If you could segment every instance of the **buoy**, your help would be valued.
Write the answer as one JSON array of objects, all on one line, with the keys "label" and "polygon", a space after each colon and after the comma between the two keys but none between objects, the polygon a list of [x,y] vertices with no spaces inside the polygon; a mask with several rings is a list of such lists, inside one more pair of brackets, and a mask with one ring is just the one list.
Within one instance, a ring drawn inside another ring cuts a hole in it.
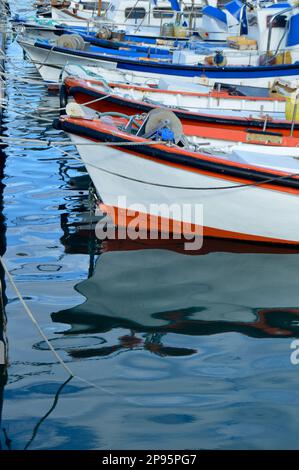
[{"label": "buoy", "polygon": [[78,103],[75,102],[71,102],[67,104],[65,110],[66,108],[66,114],[71,117],[76,118],[84,118],[86,117],[83,109]]}]

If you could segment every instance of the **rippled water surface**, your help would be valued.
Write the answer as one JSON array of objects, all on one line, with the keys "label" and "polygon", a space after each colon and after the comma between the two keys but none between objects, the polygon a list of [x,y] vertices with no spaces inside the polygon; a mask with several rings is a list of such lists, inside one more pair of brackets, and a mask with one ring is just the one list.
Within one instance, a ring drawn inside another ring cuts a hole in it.
[{"label": "rippled water surface", "polygon": [[[5,151],[3,206],[5,229],[2,233],[2,242],[7,244],[5,260],[25,300],[52,344],[75,374],[88,382],[74,378],[65,384],[68,375],[52,354],[27,316],[12,287],[6,284],[9,354],[8,381],[4,390],[1,442],[4,449],[171,449],[224,449],[299,448],[299,367],[290,363],[291,341],[299,336],[299,253],[268,253],[263,249],[205,243],[203,251],[197,255],[183,255],[178,248],[137,246],[123,242],[104,242],[102,247],[93,234],[93,199],[89,181],[82,165],[71,157],[62,158],[61,150],[30,145],[10,145]],[[8,109],[4,118],[5,134],[11,137],[49,138],[58,141],[67,140],[66,136],[50,126],[55,112],[43,114],[44,121],[35,114],[39,108],[54,108],[59,106],[57,95],[51,95],[42,83],[22,83],[7,79]],[[22,52],[15,42],[9,42],[7,72],[38,79],[34,67],[24,61]],[[65,149],[77,156],[71,145]]]}]

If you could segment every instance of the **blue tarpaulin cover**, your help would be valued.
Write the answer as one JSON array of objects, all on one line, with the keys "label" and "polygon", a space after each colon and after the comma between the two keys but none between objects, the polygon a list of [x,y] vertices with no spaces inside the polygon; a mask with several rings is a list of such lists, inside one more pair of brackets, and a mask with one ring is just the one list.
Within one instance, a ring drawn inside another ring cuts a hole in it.
[{"label": "blue tarpaulin cover", "polygon": [[204,7],[202,11],[204,16],[205,15],[210,16],[210,17],[227,24],[227,18],[225,13],[221,10],[215,7],[213,7],[209,5],[209,6]]}]

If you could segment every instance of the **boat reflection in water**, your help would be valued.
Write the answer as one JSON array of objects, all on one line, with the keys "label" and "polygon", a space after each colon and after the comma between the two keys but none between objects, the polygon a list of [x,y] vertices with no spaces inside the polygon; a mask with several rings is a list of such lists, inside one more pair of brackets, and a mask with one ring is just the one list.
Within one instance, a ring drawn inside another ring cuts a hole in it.
[{"label": "boat reflection in water", "polygon": [[[5,341],[3,327],[2,322],[1,320],[0,331],[0,358],[1,362],[0,363],[0,430],[2,430],[2,425],[1,427],[2,419],[2,414],[4,395],[4,388],[6,384],[7,380],[7,365],[2,363],[5,361],[5,348],[4,350]],[[1,451],[3,447],[2,442],[3,435],[1,431],[0,438],[0,449]],[[0,317],[2,313],[3,312],[0,312]]]},{"label": "boat reflection in water", "polygon": [[[76,290],[86,298],[85,302],[73,308],[51,314],[53,321],[71,325],[63,334],[102,333],[119,328],[128,330],[127,334],[120,333],[120,337],[111,344],[96,348],[72,349],[67,352],[74,357],[94,357],[108,355],[117,351],[135,348],[145,348],[156,354],[168,356],[192,355],[196,350],[173,346],[174,338],[171,334],[192,335],[213,335],[230,332],[234,332],[258,338],[299,336],[299,300],[298,287],[299,253],[288,248],[251,245],[205,240],[202,250],[196,254],[184,254],[178,242],[165,242],[159,247],[143,242],[115,241],[103,241],[102,251],[90,271],[90,278],[76,285]],[[68,241],[68,251],[70,251],[70,237],[65,237]],[[71,242],[75,243],[74,233]]]},{"label": "boat reflection in water", "polygon": [[[0,262],[0,450],[3,448],[5,439],[4,430],[2,433],[2,414],[4,395],[4,390],[7,380],[7,361],[8,363],[7,354],[7,339],[5,334],[6,326],[6,317],[5,308],[7,300],[5,293],[5,277],[3,268]],[[6,232],[5,219],[3,213],[3,194],[4,186],[3,181],[4,175],[5,155],[0,148],[0,221],[0,256],[2,257],[6,250]]]}]

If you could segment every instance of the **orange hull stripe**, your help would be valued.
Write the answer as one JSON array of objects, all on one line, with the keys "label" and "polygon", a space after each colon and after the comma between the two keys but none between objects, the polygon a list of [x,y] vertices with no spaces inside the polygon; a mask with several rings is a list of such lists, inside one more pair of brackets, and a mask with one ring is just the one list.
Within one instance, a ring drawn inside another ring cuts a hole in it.
[{"label": "orange hull stripe", "polygon": [[[280,102],[284,102],[287,100],[283,97],[276,97],[274,98],[270,97],[248,96],[241,96],[229,95],[229,93],[224,91],[220,92],[213,90],[207,93],[194,92],[184,91],[167,90],[149,87],[140,86],[136,85],[130,85],[123,83],[107,82],[111,88],[119,88],[132,90],[143,91],[141,92],[161,93],[168,95],[175,95],[179,94],[184,96],[199,97],[212,97],[218,99],[228,98],[233,100],[252,101],[267,101],[271,102],[276,101]],[[86,80],[82,79],[78,79],[73,77],[67,77],[65,80],[66,85],[70,87],[79,85],[91,88],[88,84],[92,84],[101,86],[104,83],[100,80],[96,80],[90,79]],[[93,90],[98,91],[95,87]]]},{"label": "orange hull stripe", "polygon": [[[107,213],[112,218],[114,225],[121,227],[126,227],[138,217],[138,227],[140,231],[147,231],[149,227],[158,228],[159,233],[163,233],[165,227],[169,228],[170,234],[185,235],[193,235],[217,238],[221,238],[245,241],[251,241],[265,243],[269,243],[289,245],[299,245],[299,241],[286,240],[242,233],[214,228],[192,224],[186,224],[173,220],[136,211],[129,211],[126,209],[104,204],[99,202],[99,206],[102,212]],[[184,232],[181,231],[183,227]]]}]

